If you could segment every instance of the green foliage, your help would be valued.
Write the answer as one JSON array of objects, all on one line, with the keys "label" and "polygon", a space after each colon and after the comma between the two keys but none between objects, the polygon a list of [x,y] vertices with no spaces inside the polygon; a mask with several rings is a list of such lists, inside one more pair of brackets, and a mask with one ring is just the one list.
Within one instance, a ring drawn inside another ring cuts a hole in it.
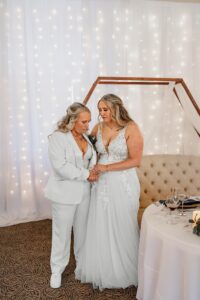
[{"label": "green foliage", "polygon": [[196,223],[193,229],[193,233],[199,236],[200,236],[200,217],[196,222]]}]

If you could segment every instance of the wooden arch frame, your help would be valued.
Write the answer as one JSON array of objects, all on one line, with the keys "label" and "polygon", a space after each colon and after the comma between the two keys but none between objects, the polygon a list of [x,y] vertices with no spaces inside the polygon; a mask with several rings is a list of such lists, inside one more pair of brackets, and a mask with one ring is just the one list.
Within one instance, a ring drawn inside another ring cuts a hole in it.
[{"label": "wooden arch frame", "polygon": [[[90,98],[97,85],[102,84],[107,84],[128,85],[133,85],[131,84],[138,85],[168,85],[172,82],[174,82],[175,86],[177,84],[181,84],[193,106],[199,116],[200,116],[200,109],[186,84],[182,78],[167,78],[147,77],[114,77],[105,76],[101,77],[97,77],[97,78],[92,85],[87,94],[83,102],[86,105]],[[177,93],[176,88],[174,85],[173,91],[177,99],[180,103],[181,105],[181,102]],[[197,133],[200,138],[200,132],[198,132],[196,128],[194,128]]]}]

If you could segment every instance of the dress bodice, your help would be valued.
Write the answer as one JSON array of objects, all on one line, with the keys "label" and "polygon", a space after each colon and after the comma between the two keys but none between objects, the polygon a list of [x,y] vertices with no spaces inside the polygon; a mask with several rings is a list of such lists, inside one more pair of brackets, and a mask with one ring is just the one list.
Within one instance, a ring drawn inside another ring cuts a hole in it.
[{"label": "dress bodice", "polygon": [[128,156],[128,150],[125,137],[125,133],[126,127],[120,130],[116,137],[111,140],[107,148],[107,150],[103,143],[101,126],[99,126],[97,134],[97,137],[96,148],[99,155],[99,162],[103,163],[108,162],[118,162],[123,160],[127,158]]}]

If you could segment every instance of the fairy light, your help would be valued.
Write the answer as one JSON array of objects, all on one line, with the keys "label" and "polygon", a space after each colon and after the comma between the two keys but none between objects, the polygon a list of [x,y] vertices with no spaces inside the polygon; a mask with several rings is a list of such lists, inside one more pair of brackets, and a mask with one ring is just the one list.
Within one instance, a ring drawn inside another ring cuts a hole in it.
[{"label": "fairy light", "polygon": [[[24,9],[17,2],[13,11],[7,9],[4,13],[7,31],[5,36],[9,53],[13,47],[11,33],[16,36],[16,51],[18,75],[18,90],[16,94],[16,111],[10,108],[8,112],[8,120],[10,131],[8,144],[13,154],[13,161],[20,161],[22,172],[25,178],[22,189],[24,199],[31,194],[31,185],[36,182],[32,177],[31,169],[34,168],[38,178],[37,183],[43,185],[49,174],[45,161],[47,160],[47,137],[67,106],[76,99],[81,101],[84,97],[90,86],[92,79],[99,75],[125,75],[158,76],[162,71],[160,64],[160,58],[162,54],[160,45],[161,41],[160,21],[158,13],[150,13],[140,14],[139,22],[133,23],[135,15],[132,4],[125,6],[120,10],[114,1],[108,21],[107,9],[100,4],[96,10],[96,17],[91,27],[87,27],[90,10],[90,6],[85,5],[79,8],[72,2],[65,4],[63,10],[56,5],[50,7],[46,12],[42,12],[38,4],[33,2],[30,6],[30,21],[32,25],[34,41],[31,50],[26,48],[25,26],[23,22],[25,13]],[[192,41],[190,27],[191,20],[188,13],[184,13],[178,17],[171,15],[166,18],[170,43],[166,45],[165,50],[167,64],[166,71],[170,75],[185,77],[191,69],[197,68],[197,64],[189,60],[188,53],[188,46]],[[149,134],[147,124],[154,126],[163,104],[162,93],[157,87],[153,87],[150,91],[142,92],[131,86],[126,89],[113,87],[114,92],[119,93],[123,89],[126,102],[132,97],[139,101],[140,95],[144,95],[144,101],[148,111],[147,116],[144,111],[144,120],[140,119],[140,127]],[[183,141],[184,115],[180,115],[173,121],[176,140],[174,150],[179,154]],[[17,169],[15,168],[11,177],[12,181],[9,192],[12,197],[16,194],[19,187]],[[160,151],[160,146],[158,132],[152,138],[154,142],[148,152],[154,153]],[[106,55],[104,49],[108,48],[106,35],[108,22],[114,23],[109,29],[109,36],[112,42]],[[9,68],[13,71],[16,61],[15,56],[9,56],[8,61]],[[147,46],[145,35],[147,25],[151,39]],[[27,68],[27,57],[32,59],[31,65],[33,68],[31,72]],[[134,100],[133,103],[127,105],[131,112],[135,112],[136,108]],[[163,118],[166,126],[172,122],[167,114]],[[194,28],[198,27],[200,18],[194,17]],[[108,65],[107,53],[112,53],[113,60]],[[40,163],[33,166],[31,155]],[[60,27],[60,20],[64,20],[65,28]],[[167,152],[167,144],[163,143],[163,149]],[[100,97],[100,90],[95,90],[96,95]],[[91,76],[86,76],[90,67]],[[15,24],[15,28],[12,27],[12,19]],[[200,61],[200,57],[197,53],[197,61]],[[62,44],[60,40],[61,34],[63,38]],[[169,106],[169,112],[173,108]],[[152,59],[148,60],[151,54]],[[13,151],[18,147],[18,151]],[[136,46],[135,39],[138,43]]]}]

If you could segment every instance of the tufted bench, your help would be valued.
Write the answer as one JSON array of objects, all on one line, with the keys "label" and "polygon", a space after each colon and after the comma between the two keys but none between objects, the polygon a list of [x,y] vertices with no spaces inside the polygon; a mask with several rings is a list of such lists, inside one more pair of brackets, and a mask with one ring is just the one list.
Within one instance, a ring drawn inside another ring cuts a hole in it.
[{"label": "tufted bench", "polygon": [[153,202],[161,199],[165,199],[169,195],[172,188],[176,187],[182,193],[189,195],[200,195],[200,156],[184,155],[168,155],[164,154],[162,155],[147,155],[143,157],[140,167],[137,170],[141,186],[140,209],[139,207],[138,218],[139,224],[141,223],[142,215],[145,208]]}]

